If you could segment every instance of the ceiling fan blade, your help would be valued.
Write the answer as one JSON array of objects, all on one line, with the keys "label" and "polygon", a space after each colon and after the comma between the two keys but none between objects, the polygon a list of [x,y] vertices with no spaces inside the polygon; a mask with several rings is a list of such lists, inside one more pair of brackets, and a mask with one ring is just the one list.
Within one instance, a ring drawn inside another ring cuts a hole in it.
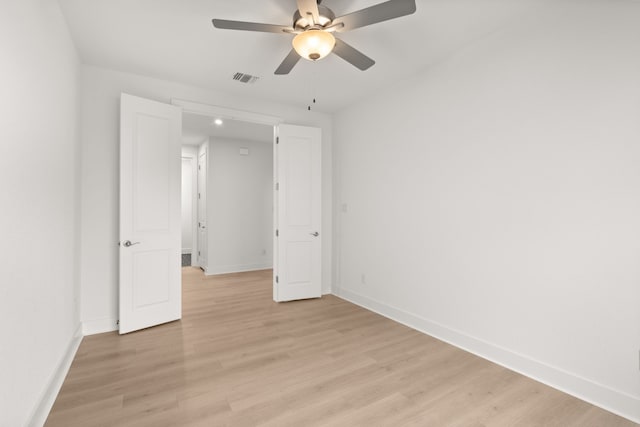
[{"label": "ceiling fan blade", "polygon": [[415,0],[391,0],[333,19],[333,24],[342,23],[344,26],[337,32],[342,32],[362,27],[376,23],[412,14],[416,11],[416,7]]},{"label": "ceiling fan blade", "polygon": [[292,32],[292,28],[286,26],[258,23],[217,19],[212,19],[213,26],[219,29],[227,29],[236,30],[253,31],[262,32],[279,33],[283,34]]},{"label": "ceiling fan blade", "polygon": [[288,74],[297,63],[300,58],[299,54],[293,48],[279,66],[273,74],[279,75],[283,75]]},{"label": "ceiling fan blade", "polygon": [[334,53],[346,61],[350,63],[359,69],[363,71],[369,68],[375,64],[375,61],[368,57],[358,50],[349,45],[340,39],[336,38],[336,43],[332,53]]},{"label": "ceiling fan blade", "polygon": [[316,0],[297,0],[298,10],[302,17],[306,17],[310,14],[313,18],[313,22],[316,24],[320,24],[319,17],[319,12],[318,5]]}]

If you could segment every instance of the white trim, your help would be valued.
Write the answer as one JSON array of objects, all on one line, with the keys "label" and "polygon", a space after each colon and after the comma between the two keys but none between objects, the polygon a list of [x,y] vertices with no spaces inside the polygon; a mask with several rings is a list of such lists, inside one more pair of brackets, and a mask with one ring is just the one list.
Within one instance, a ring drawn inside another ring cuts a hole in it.
[{"label": "white trim", "polygon": [[635,422],[640,424],[640,398],[608,387],[593,381],[533,359],[529,357],[476,338],[419,316],[344,289],[337,289],[334,295],[419,331],[448,343],[547,385]]},{"label": "white trim", "polygon": [[192,254],[192,249],[190,248],[183,248],[181,251],[181,252],[183,255],[188,254]]},{"label": "white trim", "polygon": [[118,330],[118,323],[117,319],[111,318],[104,318],[88,321],[82,322],[82,332],[84,336],[92,335],[102,333],[116,331]]},{"label": "white trim", "polygon": [[28,426],[43,426],[49,414],[57,396],[61,388],[83,338],[81,332],[81,324],[78,325],[67,347],[67,349],[56,369],[51,376],[29,419]]},{"label": "white trim", "polygon": [[235,265],[218,266],[211,268],[205,268],[205,275],[207,276],[224,274],[245,272],[272,269],[273,265],[270,263],[259,263],[255,264]]},{"label": "white trim", "polygon": [[183,112],[231,120],[237,120],[273,126],[283,123],[284,119],[277,117],[253,112],[237,110],[223,107],[205,104],[179,99],[171,99],[171,105],[182,107]]}]

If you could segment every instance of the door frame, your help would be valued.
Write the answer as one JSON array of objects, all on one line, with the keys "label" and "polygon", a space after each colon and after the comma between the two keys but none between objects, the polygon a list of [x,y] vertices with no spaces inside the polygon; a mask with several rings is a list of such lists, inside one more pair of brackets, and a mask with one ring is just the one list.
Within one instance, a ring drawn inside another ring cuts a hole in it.
[{"label": "door frame", "polygon": [[[277,147],[276,142],[278,125],[282,124],[286,121],[281,117],[262,114],[253,112],[206,104],[181,99],[171,98],[171,105],[181,107],[183,113],[195,114],[212,118],[213,119],[217,118],[231,120],[238,120],[251,123],[271,126],[273,129],[273,182],[272,195],[274,206],[274,210],[272,230],[275,237],[275,231],[277,227],[278,213],[278,200],[275,183],[277,182]],[[273,265],[274,269],[273,278],[274,284],[276,276],[278,261],[277,242],[274,237],[273,244]]]}]

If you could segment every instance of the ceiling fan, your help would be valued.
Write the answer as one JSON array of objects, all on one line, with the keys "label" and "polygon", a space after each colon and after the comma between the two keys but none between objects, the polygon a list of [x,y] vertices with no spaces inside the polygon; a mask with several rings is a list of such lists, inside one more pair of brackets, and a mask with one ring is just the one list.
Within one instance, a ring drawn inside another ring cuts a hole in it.
[{"label": "ceiling fan", "polygon": [[298,8],[293,15],[293,26],[288,26],[216,19],[212,20],[214,27],[221,29],[226,29],[288,34],[294,34],[293,48],[275,71],[276,75],[288,74],[293,68],[301,57],[313,61],[320,60],[332,52],[361,70],[366,70],[376,62],[332,34],[343,32],[411,14],[416,11],[415,0],[391,0],[341,16],[336,17],[332,10],[320,4],[322,0],[296,0]]}]

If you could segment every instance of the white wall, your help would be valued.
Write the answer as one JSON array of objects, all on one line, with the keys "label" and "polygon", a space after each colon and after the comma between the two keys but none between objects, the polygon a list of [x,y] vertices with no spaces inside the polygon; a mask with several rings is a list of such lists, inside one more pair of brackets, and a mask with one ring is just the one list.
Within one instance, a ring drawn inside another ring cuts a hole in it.
[{"label": "white wall", "polygon": [[79,339],[75,336],[79,325],[78,302],[79,292],[77,279],[79,190],[78,185],[79,144],[77,136],[77,88],[78,58],[57,2],[33,0],[0,3],[0,90],[3,100],[0,109],[0,317],[0,426],[12,427],[25,425],[31,421],[37,425],[48,411],[55,388],[56,376],[68,353],[74,351]]},{"label": "white wall", "polygon": [[549,2],[542,11],[476,43],[420,75],[334,115],[336,200],[336,293],[624,415],[640,421],[640,139],[640,3],[627,1]]},{"label": "white wall", "polygon": [[[324,135],[323,146],[323,200],[324,206],[323,229],[332,229],[331,196],[332,179],[331,162],[331,116],[308,110],[304,107],[292,107],[261,100],[234,96],[221,92],[130,74],[107,70],[91,66],[81,66],[81,136],[83,145],[82,162],[82,250],[81,261],[82,305],[81,319],[86,333],[94,333],[114,329],[117,317],[118,229],[118,187],[119,95],[123,92],[167,103],[176,98],[281,117],[289,123],[321,127]],[[329,293],[331,286],[331,236],[325,236],[323,251],[323,290]]]},{"label": "white wall", "polygon": [[[211,138],[209,143],[209,157],[207,193],[208,260],[206,274],[217,274],[273,268],[273,143]],[[249,155],[240,155],[240,148],[248,149]],[[267,132],[273,134],[272,127],[265,126]]]}]

